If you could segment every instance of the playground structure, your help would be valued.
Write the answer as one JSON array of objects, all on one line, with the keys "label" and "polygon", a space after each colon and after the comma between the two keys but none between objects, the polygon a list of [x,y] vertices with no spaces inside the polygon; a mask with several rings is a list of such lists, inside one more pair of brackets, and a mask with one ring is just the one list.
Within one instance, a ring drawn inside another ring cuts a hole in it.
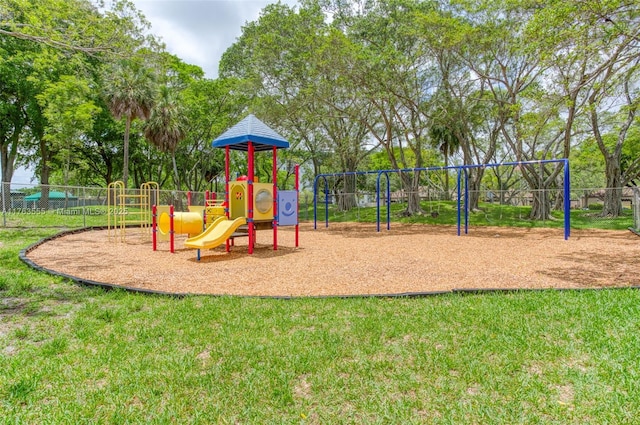
[{"label": "playground structure", "polygon": [[[185,242],[185,247],[197,250],[197,257],[200,261],[201,249],[211,249],[226,243],[226,249],[228,253],[236,237],[248,237],[248,253],[252,254],[254,250],[257,230],[273,229],[273,249],[277,250],[277,232],[279,226],[295,226],[295,247],[299,244],[298,234],[299,230],[298,214],[299,166],[295,166],[295,190],[279,191],[277,187],[277,149],[288,148],[290,143],[251,114],[211,142],[213,146],[225,149],[225,200],[206,199],[204,206],[189,206],[189,212],[175,212],[172,205],[154,206],[152,223],[153,235],[153,249],[157,250],[157,240],[170,240],[170,252],[174,252],[174,234],[188,234],[189,238]],[[255,152],[272,151],[272,183],[259,183],[255,175]],[[230,177],[230,150],[246,151],[248,156],[248,173],[231,182]]]},{"label": "playground structure", "polygon": [[193,236],[200,234],[204,229],[213,224],[216,219],[225,216],[224,207],[221,202],[217,201],[215,197],[215,193],[209,198],[209,192],[206,192],[204,205],[191,205],[191,192],[187,192],[187,212],[176,212],[174,205],[153,205],[152,210],[152,229],[153,241],[152,239],[153,250],[157,251],[157,241],[170,241],[170,253],[175,253],[175,234],[186,234]]},{"label": "playground structure", "polygon": [[147,182],[142,184],[140,188],[133,193],[127,191],[122,181],[116,181],[109,184],[107,190],[107,232],[109,240],[121,242],[125,242],[126,238],[126,229],[130,226],[140,226],[142,237],[148,237],[150,233],[152,221],[152,206],[159,197],[159,187],[157,182]]},{"label": "playground structure", "polygon": [[[347,177],[356,178],[360,176],[371,176],[375,177],[376,230],[380,233],[381,211],[383,207],[386,211],[387,230],[390,230],[391,204],[399,198],[397,194],[392,196],[390,176],[394,175],[438,172],[443,173],[455,172],[456,179],[455,194],[452,198],[455,202],[457,230],[457,235],[461,236],[462,230],[466,235],[469,230],[470,208],[469,210],[471,185],[469,176],[472,171],[496,170],[500,167],[510,167],[511,171],[527,167],[537,167],[541,169],[539,179],[544,180],[557,173],[561,178],[560,191],[557,195],[558,199],[564,200],[562,205],[564,226],[564,240],[568,239],[570,235],[570,213],[571,203],[569,202],[571,193],[570,184],[569,163],[567,159],[554,159],[550,160],[526,161],[441,167],[432,167],[420,168],[320,174],[315,178],[313,203],[314,215],[314,229],[317,229],[319,199],[321,194],[324,198],[319,202],[324,203],[325,227],[329,227],[329,206],[332,202],[332,195],[329,191],[328,178],[341,178],[346,182]],[[530,188],[522,185],[517,188],[510,187],[511,193],[518,193],[521,198],[525,196],[527,201],[534,196],[547,197],[544,190]],[[556,170],[544,170],[545,164],[550,164]],[[484,190],[486,197],[490,197],[491,191]],[[318,192],[322,182],[325,191]],[[439,211],[434,211],[432,216],[437,217]],[[480,195],[476,189],[476,195]]]}]

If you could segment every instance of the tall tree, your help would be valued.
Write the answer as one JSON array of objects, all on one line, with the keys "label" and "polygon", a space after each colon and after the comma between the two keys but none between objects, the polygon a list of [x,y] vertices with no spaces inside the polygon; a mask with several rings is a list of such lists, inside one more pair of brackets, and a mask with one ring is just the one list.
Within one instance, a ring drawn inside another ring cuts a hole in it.
[{"label": "tall tree", "polygon": [[6,208],[9,204],[9,187],[24,138],[23,132],[28,128],[29,122],[27,111],[31,103],[35,103],[34,92],[34,84],[29,78],[32,72],[30,64],[39,54],[40,48],[28,42],[0,35],[0,94],[0,164],[1,174],[0,182],[6,197],[3,203]]},{"label": "tall tree", "polygon": [[[628,138],[629,131],[636,120],[637,115],[640,104],[640,92],[637,88],[631,89],[630,84],[637,84],[640,80],[640,57],[627,66],[627,72],[616,72],[622,81],[617,83],[609,80],[609,76],[606,73],[600,81],[601,88],[592,89],[589,98],[591,126],[597,145],[605,160],[606,180],[607,187],[602,215],[616,217],[622,212],[622,188],[629,182],[623,180],[624,174],[622,167],[623,149]],[[640,159],[636,158],[627,166],[632,169],[637,169],[640,164]],[[603,130],[608,132],[613,138],[613,143],[606,143],[603,134]],[[620,110],[613,114],[602,111],[603,105],[607,105],[609,110]],[[610,98],[607,103],[602,97]],[[615,90],[612,86],[618,87]]]},{"label": "tall tree", "polygon": [[[325,17],[318,5],[311,2],[297,10],[281,4],[267,6],[258,21],[244,27],[242,36],[223,56],[220,67],[221,75],[239,78],[245,83],[245,91],[253,95],[250,109],[290,137],[292,143],[291,150],[297,153],[299,159],[311,161],[314,172],[319,173],[331,163],[339,165],[340,171],[354,171],[367,150],[366,127],[352,115],[364,115],[370,105],[353,95],[353,90],[349,88],[351,82],[341,76],[342,66],[335,60],[346,46],[343,35],[332,30],[324,21]],[[344,198],[343,208],[355,203],[355,187],[348,187],[343,191],[352,195]],[[327,155],[337,155],[337,161],[327,161]]]},{"label": "tall tree", "polygon": [[[431,140],[433,146],[437,148],[439,152],[443,155],[445,168],[449,168],[449,158],[460,150],[460,146],[459,139],[456,137],[454,132],[447,126],[434,122],[429,129],[429,133]],[[444,188],[445,192],[445,199],[451,199],[449,180],[449,172],[447,169],[444,176],[445,180],[445,184]]]},{"label": "tall tree", "polygon": [[185,113],[177,92],[166,86],[162,86],[159,92],[159,96],[144,127],[144,133],[146,138],[161,151],[170,153],[172,162],[175,188],[179,190],[181,189],[180,177],[176,161],[176,150],[179,143],[186,137],[186,130]]},{"label": "tall tree", "polygon": [[116,119],[125,119],[125,127],[123,147],[123,181],[126,188],[128,184],[129,170],[129,140],[132,120],[137,119],[145,120],[149,118],[154,104],[156,87],[153,75],[138,61],[126,60],[120,62],[110,75],[106,81],[105,94],[109,108]]},{"label": "tall tree", "polygon": [[109,57],[128,56],[143,45],[156,44],[154,36],[144,34],[150,25],[130,0],[115,0],[110,3],[111,8],[100,11],[99,6],[105,6],[101,0],[94,2],[87,0],[5,0],[0,5],[0,36],[29,41],[68,54],[80,53],[98,57]]},{"label": "tall tree", "polygon": [[60,155],[59,159],[64,168],[64,184],[69,185],[69,173],[72,168],[80,168],[85,165],[79,163],[79,157],[73,154],[80,144],[82,136],[92,128],[95,115],[99,112],[99,107],[95,105],[89,95],[90,91],[88,83],[73,76],[62,76],[60,81],[50,85],[40,94],[36,96],[43,109],[43,115],[48,120],[47,133],[43,138],[50,143],[50,149]]},{"label": "tall tree", "polygon": [[[499,119],[501,136],[518,161],[531,161],[558,157],[562,149],[564,122],[552,98],[544,89],[542,78],[549,66],[541,60],[541,54],[531,47],[524,30],[533,12],[526,7],[526,2],[502,0],[491,3],[470,0],[467,11],[474,13],[467,41],[470,47],[465,56],[468,65],[490,90]],[[541,168],[536,165],[522,165],[521,170],[533,197],[530,219],[546,219],[550,218],[551,204],[547,189],[556,184],[556,179],[562,169],[559,165],[551,173],[541,172]]]},{"label": "tall tree", "polygon": [[[426,166],[424,153],[429,147],[428,129],[432,118],[429,113],[429,104],[437,83],[436,73],[437,69],[432,57],[424,48],[415,18],[418,13],[429,11],[433,7],[431,3],[400,0],[388,1],[373,1],[360,3],[358,7],[338,1],[328,3],[336,14],[335,26],[342,28],[352,42],[358,46],[355,66],[345,66],[353,86],[359,87],[360,93],[374,109],[375,113],[369,114],[366,123],[372,135],[385,149],[395,169],[418,168]],[[420,172],[402,172],[400,176],[408,196],[406,215],[421,214],[419,189]],[[411,156],[403,154],[409,150],[413,152]]]},{"label": "tall tree", "polygon": [[237,82],[232,79],[219,78],[215,80],[204,79],[193,82],[183,91],[181,97],[183,99],[186,118],[186,138],[183,144],[184,148],[179,153],[189,165],[181,168],[181,179],[188,189],[194,191],[202,191],[206,189],[217,190],[212,184],[214,180],[224,172],[224,152],[220,149],[214,149],[211,145],[212,140],[238,121],[241,113],[244,108],[244,99],[237,89]]},{"label": "tall tree", "polygon": [[[11,126],[17,144],[8,145],[6,120],[0,138],[4,158],[9,162],[3,169],[3,179],[10,180],[13,167],[15,159],[13,155],[21,150],[36,165],[42,184],[47,184],[49,172],[54,154],[48,134],[48,128],[60,127],[57,122],[49,122],[53,115],[46,117],[40,103],[48,103],[43,99],[37,102],[36,97],[58,84],[65,75],[89,81],[92,87],[100,87],[91,74],[98,65],[117,57],[126,57],[142,46],[155,45],[154,38],[143,33],[149,25],[129,0],[114,0],[108,9],[88,0],[7,0],[0,3],[0,81],[3,85],[2,92],[7,94],[7,102],[1,101],[0,108],[14,108],[19,103],[24,122],[20,127]],[[64,118],[61,111],[55,118]]]},{"label": "tall tree", "polygon": [[[626,142],[628,130],[634,121],[638,103],[637,85],[640,78],[638,67],[640,60],[640,10],[635,2],[630,0],[616,0],[604,2],[597,0],[563,3],[545,0],[544,7],[537,7],[527,29],[533,44],[539,46],[542,58],[552,65],[552,73],[546,76],[546,80],[553,83],[547,90],[556,92],[566,119],[564,142],[564,156],[568,157],[571,150],[573,134],[582,134],[590,127],[606,165],[605,170],[607,188],[603,211],[605,215],[617,216],[621,211],[621,187],[625,185],[621,151]],[[604,142],[603,132],[613,132],[617,141],[612,145]],[[637,165],[632,162],[629,170],[631,175]],[[577,129],[575,123],[579,123],[582,127]]]}]

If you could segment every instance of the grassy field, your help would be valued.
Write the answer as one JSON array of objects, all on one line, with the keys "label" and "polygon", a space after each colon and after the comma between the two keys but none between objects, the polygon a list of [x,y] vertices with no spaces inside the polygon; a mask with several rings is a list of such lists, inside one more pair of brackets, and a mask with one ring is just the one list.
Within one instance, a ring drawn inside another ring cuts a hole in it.
[{"label": "grassy field", "polygon": [[[107,208],[99,206],[85,207],[84,214],[82,208],[71,208],[52,210],[42,213],[38,210],[15,210],[0,218],[0,228],[6,220],[6,227],[75,227],[107,225]],[[564,224],[563,212],[554,210],[549,220],[532,220],[528,218],[531,207],[501,205],[494,203],[481,203],[478,211],[469,212],[469,224],[471,228],[479,226],[536,227],[562,228]],[[455,225],[457,221],[457,207],[455,201],[424,201],[421,205],[425,214],[408,217],[402,216],[402,211],[407,207],[404,203],[391,203],[391,221],[395,223],[418,223],[440,225]],[[624,209],[621,216],[614,218],[601,216],[601,209],[586,210],[574,209],[571,213],[571,228],[578,229],[596,228],[614,230],[623,230],[633,225],[633,212],[629,209]],[[351,221],[376,223],[377,218],[376,206],[354,208],[349,211],[338,211],[335,205],[329,205],[329,222]],[[314,217],[313,203],[306,203],[301,205],[300,217],[304,220],[312,221]],[[317,220],[321,222],[325,221],[325,205],[319,202],[317,212]],[[129,213],[128,218],[134,220],[139,218],[139,210],[130,208],[125,212]],[[380,222],[386,223],[386,209],[383,205],[380,212]]]},{"label": "grassy field", "polygon": [[[530,220],[528,216],[532,207],[513,206],[485,203],[481,203],[479,211],[469,212],[469,226],[549,227],[561,229],[564,225],[564,214],[560,211],[553,211],[550,220]],[[421,204],[425,214],[402,218],[401,213],[407,206],[399,203],[391,203],[391,222],[418,223],[441,225],[453,225],[457,223],[457,207],[455,201],[429,201]],[[626,229],[633,225],[633,214],[631,210],[624,210],[622,215],[616,218],[602,217],[599,210],[571,210],[571,228],[579,229],[594,228],[616,230]],[[355,208],[349,211],[338,211],[335,205],[329,205],[329,222],[349,221],[376,222],[377,218],[377,211],[375,207]],[[317,210],[317,220],[322,223],[325,219],[325,205],[319,202]],[[313,204],[301,212],[301,216],[313,220]],[[386,223],[386,209],[383,205],[380,212],[381,223]],[[461,220],[465,220],[463,212]]]},{"label": "grassy field", "polygon": [[0,423],[407,423],[634,423],[640,415],[640,294],[637,290],[552,291],[408,298],[299,299],[285,300],[228,297],[197,297],[173,298],[85,288],[27,268],[17,257],[20,249],[59,230],[57,228],[0,228]]}]

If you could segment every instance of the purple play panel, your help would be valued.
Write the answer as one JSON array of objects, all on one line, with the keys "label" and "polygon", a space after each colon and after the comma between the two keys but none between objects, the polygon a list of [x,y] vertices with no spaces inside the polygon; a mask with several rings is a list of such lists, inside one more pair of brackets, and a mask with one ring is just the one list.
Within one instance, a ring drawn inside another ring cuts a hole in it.
[{"label": "purple play panel", "polygon": [[278,196],[278,226],[290,226],[298,224],[298,202],[297,191],[293,190],[281,190],[277,192]]}]

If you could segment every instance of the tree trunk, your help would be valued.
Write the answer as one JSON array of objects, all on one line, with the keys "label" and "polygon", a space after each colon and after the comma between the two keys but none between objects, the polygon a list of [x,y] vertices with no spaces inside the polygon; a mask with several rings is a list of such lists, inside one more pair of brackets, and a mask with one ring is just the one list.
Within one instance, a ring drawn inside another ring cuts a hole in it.
[{"label": "tree trunk", "polygon": [[477,168],[469,170],[469,177],[468,181],[469,187],[469,211],[478,211],[479,209],[480,192],[481,182],[484,172],[481,168]]},{"label": "tree trunk", "polygon": [[444,189],[445,191],[444,200],[449,201],[451,200],[450,186],[449,179],[449,169],[447,168],[449,165],[449,159],[448,150],[444,152],[444,161],[445,171],[444,169],[445,174],[444,179]]},{"label": "tree trunk", "polygon": [[407,196],[407,207],[401,215],[408,216],[419,215],[424,214],[425,211],[421,207],[420,203],[419,182],[420,172],[416,172],[411,175],[411,173],[401,172],[400,174],[404,189]]},{"label": "tree trunk", "polygon": [[15,155],[11,155],[6,145],[2,145],[0,151],[0,155],[1,161],[0,165],[2,169],[2,182],[10,183],[13,177],[15,160]]},{"label": "tree trunk", "polygon": [[607,184],[604,196],[604,201],[602,215],[604,217],[618,217],[622,211],[622,176],[619,155],[614,154],[605,156],[606,172],[606,180]]},{"label": "tree trunk", "polygon": [[11,209],[10,187],[13,174],[13,161],[10,161],[7,147],[3,145],[1,151],[1,157],[2,175],[0,181],[4,190],[2,192],[3,196],[2,200],[2,208],[4,212]]},{"label": "tree trunk", "polygon": [[356,191],[356,175],[350,174],[345,174],[343,182],[343,190],[338,192],[338,209],[341,211],[347,211],[357,206]]},{"label": "tree trunk", "polygon": [[40,178],[41,190],[41,196],[39,202],[39,207],[45,210],[49,210],[49,179],[50,175],[49,158],[52,156],[47,144],[42,138],[39,143],[40,148],[41,164]]},{"label": "tree trunk", "polygon": [[174,183],[176,190],[178,194],[177,199],[177,203],[176,207],[179,211],[183,211],[183,202],[182,196],[180,196],[181,185],[180,178],[178,172],[176,160],[175,151],[172,151],[171,155],[172,157],[172,162],[174,178]]},{"label": "tree trunk", "polygon": [[532,190],[532,207],[530,215],[530,220],[547,220],[550,218],[551,204],[547,193],[542,187],[537,190]]},{"label": "tree trunk", "polygon": [[2,170],[2,174],[0,182],[5,185],[4,195],[2,208],[7,210],[11,209],[10,188],[11,181],[14,173],[15,162],[17,157],[18,136],[20,132],[16,132],[9,143],[0,145],[0,166]]}]

